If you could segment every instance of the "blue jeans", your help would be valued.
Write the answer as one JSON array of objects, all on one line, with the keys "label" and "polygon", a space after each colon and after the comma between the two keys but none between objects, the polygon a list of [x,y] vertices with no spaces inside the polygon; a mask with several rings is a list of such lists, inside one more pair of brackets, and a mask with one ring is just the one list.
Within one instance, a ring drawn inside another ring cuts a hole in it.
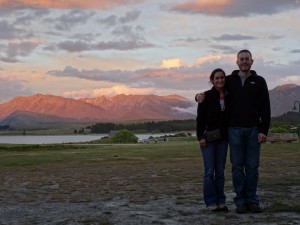
[{"label": "blue jeans", "polygon": [[240,204],[247,204],[252,203],[259,204],[259,198],[257,195],[258,176],[258,172],[260,157],[260,143],[258,143],[258,129],[255,127],[248,128],[242,127],[229,127],[228,132],[230,151],[230,157],[232,165],[232,177],[233,185],[236,195],[233,202],[237,205]]},{"label": "blue jeans", "polygon": [[204,201],[206,206],[216,205],[221,204],[225,204],[226,198],[224,192],[224,185],[225,181],[224,172],[226,162],[227,152],[228,140],[221,139],[216,141],[208,142],[206,147],[201,147],[201,151],[202,153],[205,171],[204,172],[204,183],[203,187]]}]

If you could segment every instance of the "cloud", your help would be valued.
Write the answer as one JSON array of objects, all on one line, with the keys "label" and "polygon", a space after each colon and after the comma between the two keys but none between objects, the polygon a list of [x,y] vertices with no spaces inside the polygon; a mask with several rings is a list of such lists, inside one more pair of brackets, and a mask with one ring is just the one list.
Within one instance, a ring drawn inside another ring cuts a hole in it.
[{"label": "cloud", "polygon": [[220,0],[216,1],[202,0],[188,0],[184,2],[173,5],[166,7],[173,11],[181,12],[186,13],[201,14],[218,16],[227,17],[247,17],[253,15],[270,15],[290,10],[296,9],[300,7],[300,2],[297,0],[284,0],[286,1],[278,0],[263,0],[265,1],[257,0]]},{"label": "cloud", "polygon": [[197,110],[197,104],[192,104],[192,106],[187,108],[174,107],[171,109],[178,111],[182,113],[187,113],[196,114]]},{"label": "cloud", "polygon": [[111,49],[118,50],[130,50],[143,48],[147,48],[154,47],[154,45],[153,44],[146,41],[146,40],[141,39],[139,40],[129,40],[111,41],[107,41],[109,42],[102,41],[95,45],[95,49],[100,50],[107,50]]},{"label": "cloud", "polygon": [[80,52],[90,50],[91,48],[90,44],[86,42],[82,41],[65,41],[57,44],[57,47],[60,49],[70,52]]},{"label": "cloud", "polygon": [[209,56],[202,57],[197,60],[196,64],[198,65],[202,65],[206,63],[210,63],[211,64],[222,59],[223,58],[219,55],[207,55]]},{"label": "cloud", "polygon": [[41,42],[35,41],[23,41],[21,42],[10,42],[7,47],[7,51],[6,52],[8,57],[13,58],[20,56],[26,56],[30,54],[40,43]]},{"label": "cloud", "polygon": [[232,41],[249,40],[254,40],[258,38],[251,36],[247,35],[235,34],[224,34],[218,37],[213,37],[212,39],[219,41]]},{"label": "cloud", "polygon": [[215,52],[220,52],[220,51],[224,53],[225,54],[236,54],[238,51],[236,47],[233,47],[225,45],[212,45],[208,46],[212,49],[213,49],[213,53],[215,49],[217,51]]},{"label": "cloud", "polygon": [[14,39],[21,31],[22,30],[15,28],[11,23],[10,25],[7,21],[3,20],[4,21],[0,21],[0,39],[4,39],[7,40]]},{"label": "cloud", "polygon": [[137,20],[141,13],[141,11],[135,10],[131,10],[133,11],[128,11],[125,15],[118,18],[116,15],[111,15],[103,18],[97,19],[97,23],[98,21],[101,25],[102,24],[106,25],[106,27],[112,27],[118,24],[123,24],[132,22]]},{"label": "cloud", "polygon": [[273,35],[269,36],[269,39],[274,40],[276,40],[281,39],[285,37],[284,35]]},{"label": "cloud", "polygon": [[172,41],[171,46],[172,47],[179,47],[186,46],[192,43],[196,43],[202,41],[206,42],[206,43],[210,41],[210,40],[206,38],[205,40],[205,38],[193,37],[188,37],[184,38],[179,38]]},{"label": "cloud", "polygon": [[115,36],[123,36],[133,38],[138,38],[140,36],[139,33],[140,29],[136,27],[135,28],[131,26],[119,26],[115,28],[112,32]]},{"label": "cloud", "polygon": [[15,58],[4,57],[0,57],[0,60],[3,62],[10,63],[14,63],[19,62],[19,60]]},{"label": "cloud", "polygon": [[107,26],[108,27],[109,27],[113,26],[117,24],[117,16],[115,15],[111,15],[109,16],[104,18],[98,19],[98,22]]},{"label": "cloud", "polygon": [[[74,34],[71,29],[78,25],[87,24],[89,19],[95,15],[94,13],[90,13],[78,10],[72,10],[58,18],[49,18],[44,20],[49,24],[53,23],[59,20],[59,22],[55,25],[56,29],[63,31],[70,31],[70,36],[58,42],[49,43],[42,48],[47,51],[52,51],[63,50],[69,52],[76,52],[106,50],[117,50],[122,51],[154,47],[154,44],[147,41],[144,37],[144,28],[139,25],[128,25],[124,23],[135,21],[139,17],[140,11],[135,10],[129,11],[122,17],[118,17],[114,15],[94,20],[99,24],[104,24],[107,28],[111,28],[113,29],[98,29],[102,32],[101,34],[92,32],[79,34],[81,33]],[[60,34],[61,33],[53,34],[59,38]],[[101,40],[98,40],[100,36]]]},{"label": "cloud", "polygon": [[83,79],[99,81],[121,82],[126,82],[130,77],[133,73],[129,71],[115,70],[108,71],[104,71],[96,69],[92,70],[79,70],[71,66],[67,66],[64,70],[55,70],[47,72],[48,75],[59,77],[73,77]]},{"label": "cloud", "polygon": [[290,53],[300,53],[300,49],[294,49],[289,52]]},{"label": "cloud", "polygon": [[[58,77],[72,77],[81,79],[110,82],[116,84],[121,84],[126,85],[131,88],[143,88],[159,89],[161,88],[165,90],[170,89],[181,90],[185,90],[193,88],[198,88],[202,85],[207,85],[209,74],[215,67],[228,68],[228,61],[218,56],[211,56],[204,59],[200,60],[194,65],[188,66],[180,59],[167,59],[163,60],[160,68],[150,68],[135,70],[111,70],[105,71],[97,69],[89,70],[80,70],[71,66],[66,67],[62,70],[55,70],[47,72],[48,75]],[[197,80],[205,80],[205,83],[199,84]]]},{"label": "cloud", "polygon": [[131,22],[137,20],[137,19],[140,15],[141,12],[137,10],[133,10],[128,12],[127,12],[125,16],[119,18],[119,21],[122,23],[126,23]]},{"label": "cloud", "polygon": [[18,96],[29,95],[33,94],[31,90],[24,87],[22,83],[22,82],[14,80],[10,80],[2,78],[0,78],[0,102],[3,102],[8,100],[13,96]]},{"label": "cloud", "polygon": [[[178,58],[162,60],[161,67],[155,68],[148,68],[136,70],[108,70],[106,71],[97,69],[89,70],[82,70],[69,66],[62,70],[49,71],[47,74],[55,77],[71,77],[88,80],[109,82],[112,87],[122,85],[135,90],[142,89],[152,90],[157,93],[161,92],[182,93],[186,95],[190,94],[194,90],[206,90],[210,88],[208,84],[211,71],[216,68],[222,68],[228,75],[237,68],[235,61],[236,59],[236,52],[233,53],[235,54],[225,55],[214,54],[199,58],[194,64],[190,65],[185,64],[182,59]],[[283,80],[288,80],[298,82],[298,74],[300,69],[299,65],[300,65],[299,61],[291,62],[287,64],[276,64],[273,62],[265,62],[263,59],[255,57],[255,62],[253,66],[253,69],[266,78],[269,87],[274,87],[280,84],[279,82]]]},{"label": "cloud", "polygon": [[136,39],[132,40],[122,40],[112,41],[104,42],[106,41],[101,41],[97,43],[88,42],[83,40],[72,41],[70,40],[65,41],[55,44],[51,44],[47,46],[44,47],[44,50],[53,51],[57,51],[58,49],[63,50],[69,52],[80,52],[87,51],[108,50],[117,50],[122,51],[138,49],[154,47],[155,46],[151,43],[150,43],[143,39]]},{"label": "cloud", "polygon": [[33,8],[31,7],[38,8],[47,8],[68,9],[108,9],[116,6],[123,5],[140,3],[142,1],[140,0],[87,0],[89,1],[75,0],[54,1],[52,0],[20,0],[16,1],[12,0],[0,0],[0,8]]},{"label": "cloud", "polygon": [[160,67],[163,68],[171,68],[180,67],[186,64],[182,61],[183,60],[176,58],[178,59],[164,59],[161,64]]},{"label": "cloud", "polygon": [[6,55],[1,57],[1,61],[6,62],[12,63],[19,62],[19,61],[17,58],[21,56],[22,57],[30,55],[33,51],[34,49],[38,47],[41,43],[39,40],[30,40],[26,41],[13,41],[9,42],[5,47],[5,45],[1,46],[2,53]]},{"label": "cloud", "polygon": [[30,8],[32,9],[25,9],[15,10],[11,11],[7,10],[8,15],[12,15],[15,17],[15,21],[14,23],[15,25],[28,26],[32,25],[32,22],[36,21],[36,19],[40,20],[51,13],[49,9],[41,9],[35,8],[37,9]]},{"label": "cloud", "polygon": [[122,94],[131,95],[129,94],[140,95],[145,95],[153,93],[154,89],[150,88],[131,88],[125,85],[114,85],[114,86],[106,88],[92,89],[93,90],[87,89],[85,89],[77,91],[67,91],[63,93],[63,96],[70,98],[80,98],[87,97],[92,98],[102,96],[113,96]]},{"label": "cloud", "polygon": [[285,77],[280,79],[279,82],[279,83],[286,84],[290,83],[295,84],[300,83],[300,77],[298,76],[287,76]]},{"label": "cloud", "polygon": [[[66,30],[70,30],[73,27],[77,25],[85,24],[94,14],[93,12],[89,12],[80,10],[72,10],[60,16],[58,19],[52,20],[52,22],[54,22],[58,20],[58,22],[55,26],[56,29],[64,31]],[[51,20],[50,21],[51,23]]]},{"label": "cloud", "polygon": [[272,62],[274,61],[267,62],[262,59],[256,57],[252,68],[257,71],[259,75],[261,75],[266,79],[269,89],[285,83],[295,83],[295,84],[299,83],[300,75],[299,77],[300,66],[300,62],[298,61],[292,61],[285,63],[287,64],[278,63]]}]

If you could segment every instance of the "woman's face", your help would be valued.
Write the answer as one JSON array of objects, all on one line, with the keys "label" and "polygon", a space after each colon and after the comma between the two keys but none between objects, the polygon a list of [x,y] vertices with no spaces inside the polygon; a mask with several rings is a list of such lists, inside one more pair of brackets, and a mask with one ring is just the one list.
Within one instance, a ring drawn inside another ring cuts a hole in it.
[{"label": "woman's face", "polygon": [[214,86],[214,87],[219,88],[223,88],[225,85],[225,76],[223,72],[219,71],[220,72],[216,72],[212,81],[212,82]]}]

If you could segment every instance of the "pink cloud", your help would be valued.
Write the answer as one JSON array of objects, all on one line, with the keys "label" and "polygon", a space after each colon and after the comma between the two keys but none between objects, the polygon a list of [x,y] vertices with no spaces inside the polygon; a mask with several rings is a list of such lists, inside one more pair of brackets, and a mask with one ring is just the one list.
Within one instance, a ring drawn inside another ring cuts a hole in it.
[{"label": "pink cloud", "polygon": [[214,1],[206,0],[202,0],[190,1],[192,0],[181,3],[180,3],[174,6],[173,9],[176,10],[180,11],[193,12],[197,13],[198,12],[202,12],[217,13],[221,12],[227,5],[230,5],[231,1],[232,0],[220,0]]},{"label": "pink cloud", "polygon": [[57,1],[49,0],[20,0],[16,1],[8,0],[0,0],[0,8],[4,8],[25,7],[29,7],[50,8],[56,8],[60,9],[75,8],[97,9],[107,9],[115,6],[128,4],[132,4],[141,2],[141,0],[88,0],[90,1],[74,0]]},{"label": "pink cloud", "polygon": [[124,85],[115,85],[110,87],[105,88],[93,89],[85,89],[74,91],[66,91],[62,94],[66,97],[72,98],[76,98],[91,97],[108,96],[113,96],[122,94],[131,95],[129,94],[141,95],[145,95],[153,93],[155,90],[152,88],[135,88]]}]

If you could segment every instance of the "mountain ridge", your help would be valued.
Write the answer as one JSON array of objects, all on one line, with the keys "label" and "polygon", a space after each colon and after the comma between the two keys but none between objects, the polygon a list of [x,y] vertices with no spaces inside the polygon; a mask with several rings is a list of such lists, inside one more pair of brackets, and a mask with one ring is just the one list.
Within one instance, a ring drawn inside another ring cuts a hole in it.
[{"label": "mountain ridge", "polygon": [[[52,118],[54,122],[66,120],[67,121],[97,121],[101,122],[108,121],[119,121],[142,120],[152,119],[155,120],[188,119],[196,117],[192,113],[184,112],[185,107],[186,108],[192,107],[194,103],[184,97],[176,95],[168,96],[146,95],[125,95],[123,94],[112,97],[101,96],[94,98],[88,98],[74,99],[58,96],[46,94],[36,94],[31,96],[18,96],[4,103],[0,104],[0,118],[1,124],[7,123],[12,124],[16,124],[16,122],[26,124],[26,120],[30,121],[34,124],[39,123],[48,123],[50,118]],[[31,112],[33,118],[29,118]],[[33,120],[35,116],[37,120]],[[57,117],[62,119],[55,118]]]},{"label": "mountain ridge", "polygon": [[[196,119],[197,103],[184,97],[175,94],[166,96],[150,95],[128,95],[122,94],[111,97],[104,96],[100,96],[93,98],[83,98],[75,99],[47,94],[38,94],[30,96],[18,96],[6,102],[0,104],[0,124],[24,124],[28,123],[35,124],[41,124],[70,122],[81,122],[96,121],[101,122],[149,120]],[[285,84],[276,87],[269,91],[272,117],[280,116],[289,111],[293,110],[295,101],[299,101],[300,91],[300,86],[293,84]]]}]

